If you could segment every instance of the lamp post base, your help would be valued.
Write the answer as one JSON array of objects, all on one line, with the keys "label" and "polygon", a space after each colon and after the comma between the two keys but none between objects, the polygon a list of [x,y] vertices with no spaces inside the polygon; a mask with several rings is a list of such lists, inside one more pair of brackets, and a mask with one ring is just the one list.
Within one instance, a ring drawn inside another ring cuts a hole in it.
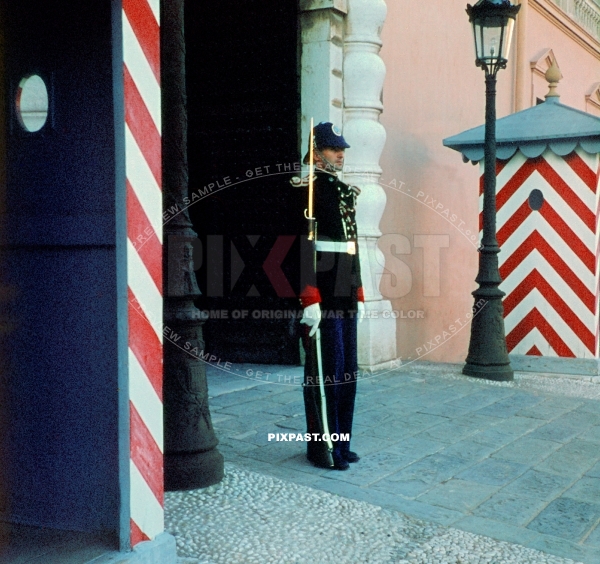
[{"label": "lamp post base", "polygon": [[468,363],[463,368],[462,373],[469,376],[491,380],[498,381],[512,381],[514,377],[514,373],[510,365],[511,364],[503,365],[480,365]]},{"label": "lamp post base", "polygon": [[166,454],[164,458],[165,478],[165,491],[177,491],[204,488],[220,482],[224,476],[223,461],[223,457],[217,449],[213,449],[205,452],[193,453],[180,453]]},{"label": "lamp post base", "polygon": [[[504,294],[498,288],[495,282],[491,287],[484,287],[474,291],[475,302],[471,327],[471,335],[468,355],[462,372],[466,375],[498,381],[512,381],[514,376],[508,355],[505,335],[502,298]],[[482,269],[484,273],[491,266],[493,272],[496,256],[494,252],[487,256],[482,256]]]}]

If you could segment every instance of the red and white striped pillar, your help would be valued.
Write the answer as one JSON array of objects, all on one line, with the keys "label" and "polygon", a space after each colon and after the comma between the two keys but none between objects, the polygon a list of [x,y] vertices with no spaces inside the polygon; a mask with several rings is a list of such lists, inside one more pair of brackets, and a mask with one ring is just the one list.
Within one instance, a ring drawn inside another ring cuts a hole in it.
[{"label": "red and white striped pillar", "polygon": [[127,199],[127,267],[128,285],[130,436],[130,507],[131,546],[153,538],[164,531],[163,439],[162,370],[162,210],[161,175],[161,112],[159,0],[122,0],[125,115],[125,136]]},{"label": "red and white striped pillar", "polygon": [[503,279],[505,328],[509,353],[522,355],[590,359],[597,358],[599,353],[598,316],[599,284],[599,155],[587,153],[580,146],[566,156],[559,156],[549,146],[539,157],[528,158],[519,150],[507,161],[499,161],[497,169],[497,236],[501,251],[499,256],[500,272]]}]

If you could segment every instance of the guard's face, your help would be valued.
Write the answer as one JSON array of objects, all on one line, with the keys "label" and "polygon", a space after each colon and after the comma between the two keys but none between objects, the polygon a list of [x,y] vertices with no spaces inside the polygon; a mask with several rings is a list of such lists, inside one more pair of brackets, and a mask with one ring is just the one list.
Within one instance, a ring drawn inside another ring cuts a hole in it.
[{"label": "guard's face", "polygon": [[322,163],[322,168],[337,171],[341,171],[343,168],[345,152],[344,148],[333,147],[323,148],[320,152],[323,156],[327,162]]}]

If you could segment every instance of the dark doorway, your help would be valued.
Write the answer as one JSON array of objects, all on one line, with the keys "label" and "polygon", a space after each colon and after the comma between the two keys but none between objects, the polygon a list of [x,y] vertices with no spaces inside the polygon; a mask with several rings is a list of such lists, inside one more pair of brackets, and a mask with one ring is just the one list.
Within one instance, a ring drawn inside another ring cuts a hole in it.
[{"label": "dark doorway", "polygon": [[298,2],[287,0],[224,0],[217,2],[187,2],[186,7],[187,82],[189,115],[190,215],[199,236],[195,257],[199,285],[203,293],[196,305],[210,316],[204,327],[206,350],[224,361],[291,364],[300,362],[295,316],[300,306],[297,297],[298,207],[288,181],[298,160],[299,88],[298,63]]}]

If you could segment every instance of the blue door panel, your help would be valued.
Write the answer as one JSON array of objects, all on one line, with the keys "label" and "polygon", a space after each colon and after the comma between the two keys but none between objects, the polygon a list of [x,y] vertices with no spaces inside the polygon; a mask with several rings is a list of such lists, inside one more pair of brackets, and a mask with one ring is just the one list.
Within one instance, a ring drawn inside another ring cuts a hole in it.
[{"label": "blue door panel", "polygon": [[[2,220],[3,234],[1,249],[2,284],[11,290],[2,305],[10,330],[2,337],[3,391],[8,400],[8,430],[2,456],[10,493],[0,511],[8,520],[47,527],[118,534],[119,526],[118,362],[117,299],[115,129],[113,97],[111,0],[44,0],[0,0],[6,24],[6,88],[8,103],[6,210]],[[21,77],[37,73],[45,80],[50,96],[50,114],[46,125],[37,133],[24,132],[16,118],[14,96]]]}]

